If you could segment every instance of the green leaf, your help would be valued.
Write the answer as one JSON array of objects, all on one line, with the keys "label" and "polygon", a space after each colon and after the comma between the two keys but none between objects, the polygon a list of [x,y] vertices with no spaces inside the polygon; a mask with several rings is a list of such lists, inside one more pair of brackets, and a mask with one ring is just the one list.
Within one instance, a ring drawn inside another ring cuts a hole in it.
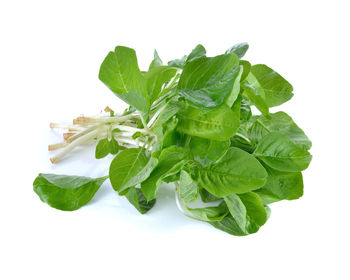
[{"label": "green leaf", "polygon": [[[183,96],[194,106],[198,108],[210,108],[217,107],[225,103],[233,90],[236,79],[239,79],[240,73],[239,61],[236,55],[232,54],[227,54],[209,58],[207,57],[201,57],[194,60],[185,66],[180,78],[177,88],[179,94]],[[229,102],[234,102],[233,96]]]},{"label": "green leaf", "polygon": [[259,198],[256,194],[250,193],[246,193],[241,195],[231,195],[225,199],[225,200],[230,211],[230,214],[225,216],[221,221],[210,222],[210,224],[219,229],[233,235],[240,236],[244,236],[253,233],[257,232],[262,225],[266,222],[270,213],[270,209],[263,206]]},{"label": "green leaf", "polygon": [[199,191],[200,196],[202,201],[206,203],[211,202],[213,202],[218,201],[223,199],[221,198],[219,198],[213,195],[203,188],[200,188]]},{"label": "green leaf", "polygon": [[129,48],[121,46],[117,46],[114,52],[110,52],[104,60],[100,68],[99,75],[99,79],[105,84],[120,98],[138,110],[143,112],[147,112],[149,108],[149,101],[146,90],[144,79],[139,69],[135,51]]},{"label": "green leaf", "polygon": [[187,149],[176,146],[171,146],[161,151],[159,158],[159,162],[155,169],[153,170],[148,179],[141,183],[141,189],[145,196],[148,201],[155,199],[157,190],[160,185],[165,177],[176,174],[181,170],[185,163],[189,153]]},{"label": "green leaf", "polygon": [[248,130],[250,138],[256,143],[260,142],[262,138],[271,132],[279,132],[284,134],[288,136],[293,143],[306,150],[309,150],[313,144],[311,142],[305,134],[303,130],[298,127],[293,120],[289,115],[283,112],[278,112],[269,115],[268,117],[264,116],[258,116],[256,120],[252,124]]},{"label": "green leaf", "polygon": [[199,44],[194,48],[188,56],[186,55],[179,59],[172,60],[168,62],[168,65],[171,66],[179,68],[184,68],[185,65],[194,60],[198,58],[206,55],[206,51],[204,47],[203,46]]},{"label": "green leaf", "polygon": [[106,138],[101,140],[100,140],[97,145],[95,151],[95,157],[96,159],[100,159],[106,157],[109,153],[110,149],[110,145],[108,139]]},{"label": "green leaf", "polygon": [[191,52],[187,57],[185,63],[186,64],[187,64],[194,60],[198,58],[203,57],[206,55],[206,49],[200,44],[198,44]]},{"label": "green leaf", "polygon": [[181,199],[188,203],[194,202],[197,200],[198,196],[198,189],[197,182],[193,181],[193,180],[190,175],[185,170],[181,170],[180,176],[179,187],[179,195]]},{"label": "green leaf", "polygon": [[272,168],[280,171],[291,172],[298,172],[306,169],[310,163],[312,157],[309,152],[303,149],[296,145],[290,140],[288,136],[278,132],[271,132],[264,137],[259,143],[254,151],[254,155],[264,162],[266,164]]},{"label": "green leaf", "polygon": [[162,94],[162,86],[167,83],[175,76],[177,72],[177,68],[166,66],[158,66],[150,69],[144,76],[146,81],[148,94],[151,104],[158,98],[163,95]]},{"label": "green leaf", "polygon": [[241,81],[245,80],[249,73],[251,69],[251,65],[249,61],[244,60],[240,60],[239,63],[243,68],[242,76],[241,77]]},{"label": "green leaf", "polygon": [[35,180],[33,184],[34,190],[41,200],[54,208],[67,211],[75,210],[87,204],[92,198],[103,183],[109,176],[94,179],[92,178],[77,176],[60,175],[52,174],[44,174],[40,173]]},{"label": "green leaf", "polygon": [[224,198],[224,199],[232,217],[235,221],[238,228],[236,231],[245,234],[249,234],[257,232],[262,225],[264,225],[267,220],[267,214],[263,204],[261,200],[258,195],[252,192],[248,192],[241,195],[232,194]]},{"label": "green leaf", "polygon": [[263,203],[264,204],[268,204],[282,200],[292,200],[300,198],[303,194],[303,178],[301,172],[281,172],[274,170],[270,168],[266,168],[268,173],[268,177],[266,183],[261,189],[253,191],[259,195]]},{"label": "green leaf", "polygon": [[267,174],[263,166],[250,154],[236,147],[230,147],[222,158],[218,161],[206,167],[196,166],[192,175],[199,183],[199,185],[217,197],[223,197],[233,193],[242,193],[257,189],[265,184],[266,180]]},{"label": "green leaf", "polygon": [[191,215],[192,218],[202,221],[207,222],[220,221],[228,214],[228,210],[225,204],[226,203],[221,203],[217,206],[198,208],[192,208],[188,207],[185,203],[184,205],[187,210]]},{"label": "green leaf", "polygon": [[230,145],[230,141],[229,140],[223,141],[218,141],[197,137],[193,137],[191,138],[190,147],[191,151],[194,158],[197,162],[201,163],[202,166],[208,166],[210,163],[214,162],[220,158],[226,152]]},{"label": "green leaf", "polygon": [[113,155],[117,154],[119,150],[119,146],[118,143],[112,135],[111,141],[110,139],[109,144],[109,153]]},{"label": "green leaf", "polygon": [[246,121],[250,119],[252,115],[252,112],[249,104],[246,99],[242,97],[240,109],[240,119]]},{"label": "green leaf", "polygon": [[293,89],[292,85],[276,72],[267,66],[263,64],[258,64],[251,67],[251,71],[252,75],[256,78],[255,82],[251,84],[253,87],[258,88],[256,87],[262,88],[265,94],[265,99],[268,106],[271,107],[277,106],[282,104],[289,100],[293,97]]},{"label": "green leaf", "polygon": [[236,44],[230,48],[225,52],[227,54],[232,53],[236,54],[239,59],[240,59],[244,56],[247,51],[249,47],[248,43],[244,42],[242,43],[240,43]]},{"label": "green leaf", "polygon": [[227,140],[233,136],[237,130],[239,125],[239,116],[236,116],[234,112],[225,104],[221,106],[212,110],[202,110],[188,106],[186,107],[178,113],[179,122],[177,128],[178,131],[191,135],[218,141],[223,141]]},{"label": "green leaf", "polygon": [[109,171],[109,175],[112,186],[116,191],[121,192],[131,187],[133,187],[147,179],[158,162],[157,158],[152,156],[148,157],[145,149],[141,148],[130,148],[122,151],[115,157],[111,163]]},{"label": "green leaf", "polygon": [[[246,82],[245,81],[242,85],[242,87],[244,90],[244,97],[248,99],[261,113],[265,114],[269,114],[269,109],[268,105],[265,100],[265,96],[263,91],[258,88],[253,87],[253,86]],[[248,78],[250,75],[249,73]]]},{"label": "green leaf", "polygon": [[154,50],[154,58],[151,63],[149,67],[149,71],[154,68],[160,66],[164,65],[163,64],[163,63],[156,50]]},{"label": "green leaf", "polygon": [[144,195],[141,190],[141,189],[133,187],[131,187],[125,195],[129,202],[142,214],[144,214],[150,210],[155,205],[156,201],[155,199],[150,201],[147,201]]}]

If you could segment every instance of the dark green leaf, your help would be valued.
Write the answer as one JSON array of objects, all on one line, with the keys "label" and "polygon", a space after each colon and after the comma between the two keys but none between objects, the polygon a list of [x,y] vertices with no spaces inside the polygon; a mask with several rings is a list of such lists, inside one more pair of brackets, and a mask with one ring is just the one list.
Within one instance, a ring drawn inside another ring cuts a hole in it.
[{"label": "dark green leaf", "polygon": [[205,189],[204,188],[200,188],[199,193],[202,201],[206,203],[209,202],[213,202],[218,201],[223,199],[221,198],[219,198],[215,196],[210,193]]},{"label": "dark green leaf", "polygon": [[206,55],[206,51],[204,47],[200,44],[196,46],[187,57],[185,64],[186,64],[200,57],[204,57]]},{"label": "dark green leaf", "polygon": [[188,106],[178,113],[179,121],[177,128],[179,132],[185,133],[190,135],[219,141],[223,141],[227,140],[233,136],[237,130],[239,125],[239,117],[225,104],[221,106],[212,110],[202,110]]},{"label": "dark green leaf", "polygon": [[288,136],[292,142],[302,148],[307,150],[311,148],[312,143],[301,129],[296,125],[291,117],[287,114],[283,112],[279,112],[268,115],[268,117],[264,116],[260,116],[253,122],[248,131],[250,137],[255,143],[259,143],[263,137],[272,132],[279,132],[284,134]]},{"label": "dark green leaf", "polygon": [[301,172],[281,172],[274,170],[270,168],[266,168],[268,173],[268,177],[266,183],[261,189],[253,191],[259,195],[263,203],[264,204],[268,204],[282,200],[291,200],[300,198],[303,194],[303,178]]},{"label": "dark green leaf", "polygon": [[239,63],[243,68],[242,76],[241,77],[241,81],[245,80],[249,73],[251,68],[251,65],[249,61],[244,60],[240,60]]},{"label": "dark green leaf", "polygon": [[161,151],[159,158],[159,162],[157,166],[150,175],[148,179],[141,183],[141,188],[145,196],[148,201],[155,199],[157,190],[161,183],[163,179],[167,176],[173,175],[179,172],[182,168],[186,162],[188,155],[189,151],[183,148],[175,146],[171,146]]},{"label": "dark green leaf", "polygon": [[204,188],[212,194],[218,197],[223,197],[233,193],[242,193],[257,189],[265,184],[266,180],[267,174],[263,166],[252,155],[238,148],[230,147],[222,158],[218,161],[206,167],[197,166],[193,175],[198,182],[200,186]]},{"label": "dark green leaf", "polygon": [[281,171],[290,172],[298,172],[303,170],[307,168],[310,163],[312,157],[309,152],[303,149],[296,145],[290,140],[288,136],[278,132],[271,132],[264,137],[259,143],[254,151],[254,155],[260,159],[266,164],[274,169]]},{"label": "dark green leaf", "polygon": [[92,198],[103,183],[109,176],[94,179],[92,178],[77,176],[60,175],[52,174],[44,174],[40,173],[33,183],[34,190],[41,200],[54,208],[67,211],[75,210],[87,204]]},{"label": "dark green leaf", "polygon": [[264,91],[260,90],[259,89],[254,87],[248,83],[246,82],[245,81],[242,85],[242,87],[244,90],[244,95],[259,111],[264,114],[269,114],[269,108],[265,100],[265,98]]},{"label": "dark green leaf", "polygon": [[113,187],[116,191],[121,192],[131,187],[133,187],[147,179],[158,162],[157,158],[147,156],[145,149],[141,148],[131,148],[120,152],[113,160],[110,166],[109,173],[110,180]]},{"label": "dark green leaf", "polygon": [[201,163],[204,167],[217,160],[226,152],[230,145],[230,141],[229,140],[223,141],[218,141],[197,137],[192,137],[191,140],[190,144],[190,148],[194,158],[197,162]]},{"label": "dark green leaf", "polygon": [[226,101],[230,95],[231,102],[233,103],[238,94],[236,87],[235,96],[231,96],[236,79],[240,78],[241,69],[239,66],[239,59],[233,54],[227,54],[209,58],[207,57],[202,57],[194,60],[185,66],[180,78],[177,89],[179,94],[183,96],[194,106],[201,108],[211,108],[219,106],[226,102]]},{"label": "dark green leaf", "polygon": [[145,197],[140,188],[131,187],[125,195],[128,200],[141,214],[145,214],[147,212],[155,205],[156,201],[155,199],[148,202]]}]

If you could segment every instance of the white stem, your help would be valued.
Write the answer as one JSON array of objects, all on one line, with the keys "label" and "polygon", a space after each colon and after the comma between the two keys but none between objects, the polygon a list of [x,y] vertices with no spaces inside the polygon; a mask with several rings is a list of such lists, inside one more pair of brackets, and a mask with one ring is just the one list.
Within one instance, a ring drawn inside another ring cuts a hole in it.
[{"label": "white stem", "polygon": [[90,140],[95,137],[98,132],[98,130],[95,130],[81,137],[67,146],[67,147],[60,152],[54,157],[50,159],[52,163],[55,163],[62,159],[64,156],[70,152],[76,147],[82,144],[83,144],[89,140]]},{"label": "white stem", "polygon": [[148,128],[152,127],[152,126],[158,117],[164,110],[167,106],[167,104],[166,104],[158,110],[154,115],[149,122],[148,121],[147,127],[150,127]]},{"label": "white stem", "polygon": [[50,123],[50,128],[66,129],[79,130],[83,130],[86,128],[78,126],[74,125],[67,125],[56,123]]},{"label": "white stem", "polygon": [[113,125],[113,129],[116,128],[117,128],[123,131],[133,132],[136,133],[134,132],[148,133],[148,131],[144,129],[137,128],[123,125]]},{"label": "white stem", "polygon": [[67,141],[69,143],[74,141],[74,140],[79,138],[94,130],[98,128],[98,125],[95,125],[91,126],[84,130],[68,138]]}]

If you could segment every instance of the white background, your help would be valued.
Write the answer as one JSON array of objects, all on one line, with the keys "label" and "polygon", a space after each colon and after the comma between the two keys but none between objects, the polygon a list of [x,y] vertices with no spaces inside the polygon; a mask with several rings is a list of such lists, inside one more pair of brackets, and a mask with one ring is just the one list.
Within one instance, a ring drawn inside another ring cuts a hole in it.
[{"label": "white background", "polygon": [[[0,243],[0,279],[135,279],[139,277],[146,279],[258,279],[349,279],[350,166],[349,161],[349,51],[349,9],[346,1],[149,1],[0,1],[0,122],[1,126]],[[189,52],[197,43],[202,43],[211,55],[222,54],[230,45],[246,40],[251,45],[246,57],[253,63],[265,63],[286,77],[294,86],[295,98],[280,108],[290,114],[306,132],[313,142],[312,153],[314,157],[309,169],[304,173],[305,193],[300,200],[273,204],[271,218],[257,234],[245,237],[234,237],[184,216],[177,210],[171,187],[162,187],[157,204],[147,215],[140,215],[126,200],[112,191],[109,183],[105,183],[91,203],[75,212],[64,212],[53,209],[42,203],[32,190],[32,183],[38,172],[67,173],[94,177],[106,174],[109,160],[93,160],[93,147],[53,167],[48,160],[47,144],[58,140],[58,133],[50,132],[48,122],[70,120],[83,113],[97,113],[107,105],[120,111],[125,107],[97,78],[99,67],[105,55],[117,45],[132,46],[137,52],[141,68],[145,69],[150,61],[155,47],[165,62]]]}]

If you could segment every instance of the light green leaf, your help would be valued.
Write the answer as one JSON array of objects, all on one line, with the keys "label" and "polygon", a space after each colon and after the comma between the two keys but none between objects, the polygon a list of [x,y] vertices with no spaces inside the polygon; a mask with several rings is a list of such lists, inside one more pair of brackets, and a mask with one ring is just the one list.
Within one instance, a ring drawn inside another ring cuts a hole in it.
[{"label": "light green leaf", "polygon": [[192,208],[188,207],[185,203],[184,205],[187,210],[191,215],[191,217],[197,220],[203,221],[206,222],[220,221],[229,213],[225,203],[221,203],[217,206],[198,208]]},{"label": "light green leaf", "polygon": [[206,51],[204,47],[200,44],[193,49],[186,59],[185,64],[187,64],[196,59],[200,57],[204,57],[206,55]]},{"label": "light green leaf", "polygon": [[206,167],[196,166],[192,175],[199,183],[199,185],[217,197],[223,197],[233,193],[242,193],[257,189],[265,184],[266,180],[267,174],[263,166],[250,154],[236,147],[230,147],[222,158],[218,161]]},{"label": "light green leaf", "polygon": [[121,192],[131,187],[133,187],[147,179],[158,162],[157,158],[153,157],[154,156],[148,157],[144,148],[131,148],[126,150],[121,151],[113,160],[110,166],[109,173],[110,180],[113,187],[116,191]]},{"label": "light green leaf", "polygon": [[176,68],[168,66],[158,66],[150,69],[144,76],[146,81],[148,94],[151,104],[158,98],[163,95],[162,94],[162,86],[170,81],[176,74],[178,70]]},{"label": "light green leaf", "polygon": [[239,59],[240,59],[244,56],[247,51],[249,47],[248,43],[244,42],[236,44],[235,45],[228,49],[225,53],[227,54],[232,53],[236,54]]},{"label": "light green leaf", "polygon": [[154,58],[151,63],[149,67],[149,68],[148,72],[149,71],[154,68],[160,66],[164,65],[163,64],[163,63],[156,50],[154,50]]},{"label": "light green leaf", "polygon": [[[254,87],[250,84],[246,82],[242,83],[242,87],[244,90],[243,94],[245,98],[249,100],[261,113],[265,114],[269,114],[269,108],[265,100],[265,98],[264,91],[260,90],[260,88],[256,88]],[[247,79],[251,75],[249,72]]]},{"label": "light green leaf", "polygon": [[312,157],[309,152],[303,149],[296,145],[290,140],[288,136],[278,132],[271,132],[264,137],[259,143],[254,151],[254,155],[264,162],[266,164],[272,168],[280,171],[291,172],[298,172],[306,169],[310,163]]},{"label": "light green leaf", "polygon": [[[225,103],[233,90],[234,84],[240,73],[239,60],[235,54],[227,54],[209,58],[207,57],[201,57],[194,60],[185,66],[180,78],[177,89],[179,94],[183,96],[194,106],[198,108],[210,108],[217,107]],[[234,95],[230,99],[230,103],[234,103]]]},{"label": "light green leaf", "polygon": [[218,201],[223,199],[221,198],[219,198],[215,196],[210,193],[205,189],[204,188],[200,188],[199,193],[202,201],[206,203],[211,202],[213,202]]},{"label": "light green leaf", "polygon": [[60,175],[52,174],[44,174],[40,173],[35,180],[33,184],[34,190],[41,200],[54,208],[67,211],[75,210],[87,204],[92,198],[103,183],[109,176],[94,179],[92,178],[77,176]]},{"label": "light green leaf", "polygon": [[256,88],[262,88],[264,92],[265,96],[265,100],[269,107],[272,107],[280,105],[291,99],[293,96],[293,89],[292,85],[276,72],[267,66],[263,64],[259,64],[251,66],[251,72],[257,80],[253,83],[250,84]]},{"label": "light green leaf", "polygon": [[99,79],[104,83],[120,98],[130,105],[143,112],[147,112],[149,109],[149,101],[146,90],[144,79],[139,69],[135,51],[129,48],[121,46],[117,46],[114,52],[110,52],[104,60],[100,68],[99,75]]},{"label": "light green leaf", "polygon": [[110,150],[110,146],[109,142],[107,138],[100,140],[96,146],[95,153],[95,157],[96,159],[100,159],[105,157],[109,154]]},{"label": "light green leaf", "polygon": [[196,201],[198,197],[198,189],[197,182],[193,181],[193,180],[190,175],[185,170],[181,170],[180,174],[179,189],[179,195],[181,199],[188,203],[190,203]]},{"label": "light green leaf", "polygon": [[249,73],[251,69],[251,65],[249,61],[244,60],[240,60],[239,63],[243,68],[242,76],[241,77],[241,81],[245,80]]},{"label": "light green leaf", "polygon": [[223,141],[227,140],[233,136],[237,130],[239,125],[239,117],[225,104],[221,106],[212,110],[202,110],[188,106],[178,113],[179,122],[177,128],[178,131],[191,135],[218,141]]},{"label": "light green leaf", "polygon": [[141,188],[147,200],[149,201],[156,198],[156,193],[158,188],[162,182],[163,179],[168,176],[173,175],[179,172],[182,168],[186,162],[188,155],[189,151],[184,148],[175,146],[171,146],[161,151],[159,158],[159,162],[155,169],[153,170],[148,179],[141,183]]},{"label": "light green leaf", "polygon": [[117,154],[119,150],[119,146],[118,143],[112,135],[111,141],[110,139],[109,144],[109,152],[113,155]]},{"label": "light green leaf", "polygon": [[156,201],[155,199],[148,202],[145,197],[140,188],[131,187],[125,195],[129,202],[142,214],[144,214],[150,210],[155,205]]}]

